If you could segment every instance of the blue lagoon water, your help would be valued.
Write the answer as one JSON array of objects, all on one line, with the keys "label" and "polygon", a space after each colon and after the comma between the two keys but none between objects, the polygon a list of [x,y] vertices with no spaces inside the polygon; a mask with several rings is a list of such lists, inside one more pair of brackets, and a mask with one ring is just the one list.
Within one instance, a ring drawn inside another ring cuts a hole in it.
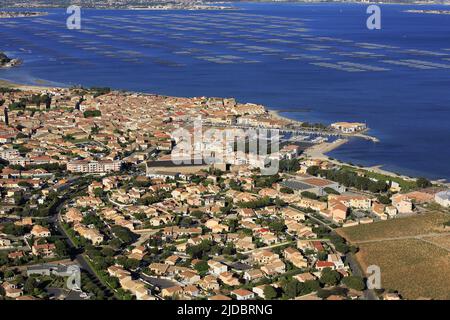
[{"label": "blue lagoon water", "polygon": [[160,11],[82,10],[82,30],[67,30],[65,10],[51,9],[49,15],[30,19],[0,19],[0,50],[24,60],[22,67],[0,71],[0,78],[32,84],[39,80],[58,85],[110,86],[114,88],[171,95],[236,97],[239,101],[260,103],[298,120],[323,122],[350,121],[366,122],[371,129],[370,133],[382,141],[376,144],[356,139],[329,154],[333,157],[361,165],[384,165],[386,169],[410,175],[450,179],[450,15],[413,14],[403,12],[409,9],[446,9],[442,6],[382,5],[382,30],[366,29],[366,6],[354,4],[240,4],[237,11]]}]

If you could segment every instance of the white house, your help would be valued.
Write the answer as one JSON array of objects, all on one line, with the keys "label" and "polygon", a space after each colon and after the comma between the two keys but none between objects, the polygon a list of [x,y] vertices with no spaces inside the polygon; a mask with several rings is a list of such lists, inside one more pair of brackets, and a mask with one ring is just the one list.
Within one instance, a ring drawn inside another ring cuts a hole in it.
[{"label": "white house", "polygon": [[450,207],[450,190],[446,190],[438,193],[435,196],[435,201],[439,204],[444,207]]}]

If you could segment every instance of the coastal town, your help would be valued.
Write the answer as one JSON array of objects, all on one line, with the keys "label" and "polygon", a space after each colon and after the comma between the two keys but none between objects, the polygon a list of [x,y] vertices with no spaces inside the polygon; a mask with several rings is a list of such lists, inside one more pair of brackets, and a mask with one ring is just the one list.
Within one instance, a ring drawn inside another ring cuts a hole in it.
[{"label": "coastal town", "polygon": [[429,14],[442,15],[446,15],[450,14],[450,10],[406,10],[404,11],[408,13],[425,14]]},{"label": "coastal town", "polygon": [[[320,147],[340,144],[348,138],[371,139],[364,123],[337,122],[329,126],[289,120],[269,111],[262,105],[238,102],[232,98],[186,98],[110,90],[106,88],[56,88],[9,86],[0,89],[0,294],[4,299],[27,300],[49,299],[190,300],[338,300],[373,299],[396,300],[404,298],[398,288],[369,288],[366,282],[366,273],[355,258],[359,250],[358,244],[346,239],[346,230],[428,215],[431,211],[449,212],[450,192],[446,185],[420,178],[398,176],[338,162],[320,153]],[[275,130],[283,133],[278,152],[268,154],[279,163],[277,172],[270,175],[262,174],[265,161],[250,152],[237,151],[234,144],[200,142],[199,150],[188,150],[187,159],[196,160],[207,151],[208,155],[228,154],[227,161],[218,162],[198,161],[175,162],[172,153],[185,141],[172,134],[183,128],[194,140],[212,128],[220,132],[235,130]],[[68,288],[64,280],[71,265],[81,268],[81,282],[78,288]],[[450,218],[432,231],[448,234]],[[197,118],[203,126],[199,133],[194,126]]]},{"label": "coastal town", "polygon": [[[2,4],[4,8],[33,8],[37,9],[42,8],[66,8],[72,5],[77,5],[84,8],[107,9],[151,10],[233,10],[235,9],[231,4],[225,5],[221,5],[225,2],[214,2],[199,0],[170,0],[164,1],[146,0],[142,0],[98,1],[86,0],[70,1],[66,0],[22,1],[16,1],[4,0]],[[46,15],[46,13],[40,12],[0,12],[0,18],[23,17],[28,17]]]},{"label": "coastal town", "polygon": [[41,12],[21,11],[0,11],[0,19],[5,18],[3,19],[12,18],[25,18],[44,16],[48,14],[45,12]]}]

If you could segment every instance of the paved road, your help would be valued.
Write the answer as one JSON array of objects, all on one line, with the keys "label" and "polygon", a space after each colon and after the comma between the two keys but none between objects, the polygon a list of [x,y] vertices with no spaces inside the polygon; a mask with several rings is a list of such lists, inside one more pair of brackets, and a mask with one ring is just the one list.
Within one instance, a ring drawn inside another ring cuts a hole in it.
[{"label": "paved road", "polygon": [[330,223],[326,223],[323,221],[315,217],[308,213],[304,212],[300,210],[297,207],[291,206],[288,207],[294,210],[298,211],[302,213],[307,217],[312,220],[322,225],[328,229],[333,232],[334,230],[331,226],[330,228],[331,221]]},{"label": "paved road", "polygon": [[161,289],[168,288],[177,285],[178,283],[174,281],[157,277],[150,276],[143,273],[141,273],[137,276],[142,280],[150,285],[154,287],[157,287]]},{"label": "paved road", "polygon": [[[357,261],[356,261],[351,253],[347,254],[346,254],[345,258],[349,265],[351,270],[352,270],[353,275],[359,276],[363,278],[365,277],[365,274],[362,272],[360,267]],[[373,290],[367,289],[363,291],[363,292],[365,300],[379,300],[377,296]]]},{"label": "paved road", "polygon": [[136,247],[140,246],[144,243],[153,235],[159,231],[160,230],[150,230],[144,233],[140,233],[136,231],[138,230],[134,230],[134,233],[139,234],[139,237],[135,243],[131,244],[132,246]]},{"label": "paved road", "polygon": [[257,248],[247,251],[241,253],[246,255],[251,253],[254,252],[262,250],[274,248],[290,244],[296,241],[288,241],[286,242],[278,243],[268,246]]},{"label": "paved road", "polygon": [[120,208],[124,208],[129,207],[134,205],[132,204],[125,204],[119,203],[111,199],[109,195],[108,194],[107,199],[108,201],[113,204]]},{"label": "paved road", "polygon": [[[54,210],[53,214],[50,220],[50,222],[54,224],[57,229],[66,239],[71,251],[77,253],[71,258],[79,264],[82,269],[88,272],[90,276],[94,281],[94,283],[102,289],[107,297],[113,296],[113,294],[109,288],[105,287],[97,276],[95,272],[90,266],[86,259],[83,255],[79,250],[66,231],[63,227],[61,223],[62,222],[61,211],[66,202],[70,201],[72,194],[76,193],[83,190],[87,188],[87,186],[82,187],[71,191],[66,194],[60,199],[60,203],[58,205]],[[74,185],[76,181],[74,181],[70,184]]]},{"label": "paved road", "polygon": [[154,289],[158,288],[160,290],[178,285],[181,285],[178,282],[170,280],[157,277],[150,276],[143,273],[138,274],[138,276],[141,281],[150,286],[151,289],[153,289],[153,294],[156,298],[160,300],[164,300],[164,299],[161,295],[154,292]]},{"label": "paved road", "polygon": [[[96,272],[92,269],[85,256],[81,253],[77,253],[72,259],[77,262],[78,265],[84,270],[88,272],[90,276],[94,279],[94,283],[98,286],[104,291],[105,295],[109,297],[115,294],[108,288],[102,284],[101,280],[98,278]],[[70,248],[74,252],[78,252],[79,249],[77,247],[61,224],[61,222],[58,218],[58,224],[59,230],[63,233],[66,238]]]},{"label": "paved road", "polygon": [[[365,275],[362,271],[357,261],[356,261],[351,253],[347,253],[345,256],[345,261],[348,262],[348,263],[353,275],[359,276],[363,278],[365,277]],[[313,220],[329,229],[331,235],[337,235],[337,234],[333,228],[332,228],[324,222],[319,219],[316,218],[307,213],[304,213],[306,217],[307,217]],[[377,296],[373,290],[366,289],[363,292],[364,299],[369,300],[378,300]],[[294,207],[290,207],[293,208],[291,209],[298,210],[298,209]]]}]

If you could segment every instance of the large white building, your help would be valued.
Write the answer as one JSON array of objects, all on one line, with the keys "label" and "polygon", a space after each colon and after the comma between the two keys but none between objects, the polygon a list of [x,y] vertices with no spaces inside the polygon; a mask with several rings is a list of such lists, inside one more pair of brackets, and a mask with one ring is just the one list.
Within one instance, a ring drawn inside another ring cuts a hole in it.
[{"label": "large white building", "polygon": [[71,172],[84,173],[103,173],[115,171],[120,171],[121,167],[121,161],[102,160],[98,161],[78,160],[68,162],[67,166],[67,170]]},{"label": "large white building", "polygon": [[0,148],[0,158],[5,159],[3,160],[8,160],[20,157],[20,154],[18,150],[12,148],[8,148],[6,149]]},{"label": "large white building", "polygon": [[339,122],[331,124],[331,127],[344,133],[352,133],[362,131],[366,129],[367,129],[367,127],[365,123],[358,123],[342,122]]},{"label": "large white building", "polygon": [[446,190],[438,193],[435,196],[435,201],[439,204],[444,207],[450,207],[450,190]]}]

